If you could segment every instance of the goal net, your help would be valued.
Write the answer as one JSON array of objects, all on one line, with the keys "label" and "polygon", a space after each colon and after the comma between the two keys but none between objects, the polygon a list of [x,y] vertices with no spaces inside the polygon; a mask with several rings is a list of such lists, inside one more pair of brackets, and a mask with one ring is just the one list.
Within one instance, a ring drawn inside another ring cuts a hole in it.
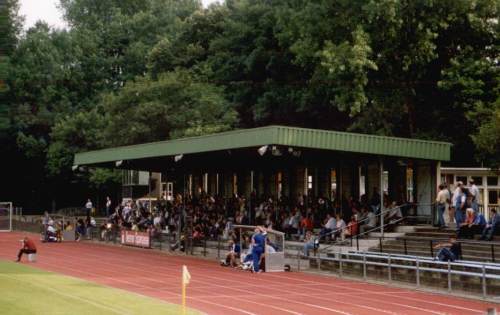
[{"label": "goal net", "polygon": [[[285,270],[285,234],[281,232],[273,230],[267,230],[266,237],[266,248],[264,252],[265,272],[281,272]],[[237,225],[232,226],[239,236],[240,242],[240,248],[244,248],[244,240],[251,238],[256,227],[257,226]]]},{"label": "goal net", "polygon": [[12,210],[13,212],[12,202],[0,202],[0,232],[12,231]]}]

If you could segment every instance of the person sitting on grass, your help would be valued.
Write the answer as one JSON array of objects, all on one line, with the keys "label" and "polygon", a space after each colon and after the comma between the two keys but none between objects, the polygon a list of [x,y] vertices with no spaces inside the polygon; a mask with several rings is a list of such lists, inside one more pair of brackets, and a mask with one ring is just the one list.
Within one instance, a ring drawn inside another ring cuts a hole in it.
[{"label": "person sitting on grass", "polygon": [[21,240],[23,245],[22,244],[22,248],[19,251],[16,262],[20,262],[23,254],[36,254],[37,252],[36,246],[32,240],[26,236],[25,236],[23,240]]},{"label": "person sitting on grass", "polygon": [[451,236],[453,237],[450,237],[448,242],[442,243],[440,243],[434,246],[434,249],[439,250],[437,254],[436,259],[440,261],[450,261],[452,262],[459,259],[461,256],[461,251],[459,243],[456,242],[456,237]]}]

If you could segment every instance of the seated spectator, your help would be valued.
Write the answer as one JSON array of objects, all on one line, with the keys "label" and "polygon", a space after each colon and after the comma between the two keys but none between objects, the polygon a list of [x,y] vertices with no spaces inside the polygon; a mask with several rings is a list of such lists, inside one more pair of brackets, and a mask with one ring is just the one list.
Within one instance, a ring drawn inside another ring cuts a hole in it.
[{"label": "seated spectator", "polygon": [[334,240],[336,240],[339,236],[343,242],[344,238],[345,240],[345,235],[346,225],[345,221],[341,218],[340,214],[336,214],[336,227],[335,232],[333,235]]},{"label": "seated spectator", "polygon": [[304,238],[307,231],[312,231],[314,227],[313,226],[312,214],[308,214],[307,216],[304,216],[300,223],[300,233],[299,233],[302,240]]},{"label": "seated spectator", "polygon": [[[466,217],[465,222],[461,223],[458,235],[459,238],[468,238],[472,239],[474,234],[478,233],[482,230],[479,225],[474,223],[479,223],[479,222],[475,213],[473,209],[471,208],[467,208],[466,213]],[[483,221],[483,225],[484,227],[484,223]],[[484,221],[484,216],[483,219]]]},{"label": "seated spectator", "polygon": [[86,234],[88,239],[91,239],[92,233],[92,231],[97,227],[96,220],[93,218],[95,217],[87,217],[86,222]]},{"label": "seated spectator", "polygon": [[326,222],[323,226],[320,232],[320,238],[322,238],[331,233],[336,227],[336,221],[334,217],[329,213],[328,213],[326,218],[325,220]]},{"label": "seated spectator", "polygon": [[376,228],[376,222],[377,222],[375,214],[371,211],[369,211],[365,208],[363,208],[364,214],[365,214],[365,218],[360,228],[360,233],[363,234],[367,232]]},{"label": "seated spectator", "polygon": [[313,236],[312,231],[307,231],[304,240],[303,252],[304,256],[309,256],[309,251],[312,250],[316,251],[318,249],[319,245],[319,241]]},{"label": "seated spectator", "polygon": [[454,237],[450,237],[449,242],[445,243],[441,243],[434,246],[434,249],[439,250],[437,254],[436,259],[440,261],[450,261],[452,262],[456,260],[460,259],[461,255],[460,245],[456,242],[456,238]]},{"label": "seated spectator", "polygon": [[385,215],[384,220],[385,218],[385,222],[389,223],[400,220],[403,216],[401,210],[402,209],[398,206],[397,206],[396,202],[392,202],[389,210]]},{"label": "seated spectator", "polygon": [[241,257],[240,256],[241,251],[240,244],[236,244],[234,240],[229,240],[229,251],[226,256],[226,259],[221,262],[221,265],[226,266],[236,267],[238,266],[237,259]]},{"label": "seated spectator", "polygon": [[493,236],[498,230],[500,226],[500,215],[498,215],[496,209],[491,209],[491,217],[489,221],[485,226],[483,229],[482,234],[480,239],[482,240],[486,240],[491,241]]},{"label": "seated spectator", "polygon": [[73,231],[74,228],[70,221],[67,221],[67,222],[64,228],[65,231]]},{"label": "seated spectator", "polygon": [[355,215],[353,215],[352,214],[351,219],[347,225],[347,226],[345,230],[345,236],[352,237],[358,234],[358,230],[359,228],[357,220]]}]

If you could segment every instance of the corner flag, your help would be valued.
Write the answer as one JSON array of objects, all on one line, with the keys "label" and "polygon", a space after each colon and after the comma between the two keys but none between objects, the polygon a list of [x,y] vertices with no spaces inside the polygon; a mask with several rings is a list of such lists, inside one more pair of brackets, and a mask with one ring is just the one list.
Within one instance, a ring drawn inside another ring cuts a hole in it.
[{"label": "corner flag", "polygon": [[186,288],[187,284],[189,284],[191,277],[191,276],[186,266],[184,265],[183,264],[182,271],[182,311],[184,315],[186,314]]},{"label": "corner flag", "polygon": [[182,275],[182,284],[185,285],[189,284],[191,277],[191,276],[186,266],[184,265],[183,264]]}]

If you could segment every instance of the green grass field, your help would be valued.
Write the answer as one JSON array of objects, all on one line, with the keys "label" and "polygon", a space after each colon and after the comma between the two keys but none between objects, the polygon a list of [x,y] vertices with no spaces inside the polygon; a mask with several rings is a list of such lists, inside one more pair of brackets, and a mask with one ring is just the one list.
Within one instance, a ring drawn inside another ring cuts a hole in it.
[{"label": "green grass field", "polygon": [[[77,315],[124,314],[182,314],[180,305],[169,304],[162,301],[121,290],[107,287],[86,281],[39,270],[28,266],[11,262],[0,261],[0,302],[1,314],[25,315],[30,314],[73,314]],[[189,309],[187,314],[193,315],[199,313]]]}]

